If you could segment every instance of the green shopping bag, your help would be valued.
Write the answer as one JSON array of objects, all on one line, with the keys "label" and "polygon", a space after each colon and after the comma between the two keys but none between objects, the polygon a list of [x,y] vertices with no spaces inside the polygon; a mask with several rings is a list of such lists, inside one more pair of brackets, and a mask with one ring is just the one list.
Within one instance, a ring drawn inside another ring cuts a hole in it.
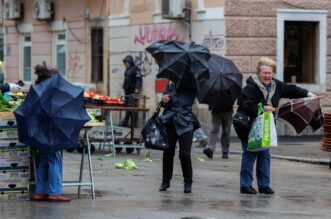
[{"label": "green shopping bag", "polygon": [[252,127],[249,133],[248,140],[248,146],[247,150],[252,152],[261,151],[270,148],[271,146],[275,147],[278,145],[277,140],[276,125],[275,127],[274,117],[272,113],[268,112],[263,112],[263,107],[261,103],[260,103],[258,107],[259,112],[259,116],[256,117],[253,122]]}]

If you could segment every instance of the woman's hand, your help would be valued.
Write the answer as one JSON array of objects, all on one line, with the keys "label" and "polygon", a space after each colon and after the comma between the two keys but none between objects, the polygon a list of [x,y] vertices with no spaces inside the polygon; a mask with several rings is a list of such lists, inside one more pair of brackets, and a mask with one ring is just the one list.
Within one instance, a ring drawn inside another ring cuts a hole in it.
[{"label": "woman's hand", "polygon": [[162,100],[164,103],[168,103],[170,101],[170,97],[169,94],[165,94],[164,96],[163,94]]},{"label": "woman's hand", "polygon": [[311,92],[308,92],[307,96],[310,97],[317,97],[317,95]]},{"label": "woman's hand", "polygon": [[267,112],[274,112],[275,110],[275,108],[271,106],[264,106],[264,111]]}]

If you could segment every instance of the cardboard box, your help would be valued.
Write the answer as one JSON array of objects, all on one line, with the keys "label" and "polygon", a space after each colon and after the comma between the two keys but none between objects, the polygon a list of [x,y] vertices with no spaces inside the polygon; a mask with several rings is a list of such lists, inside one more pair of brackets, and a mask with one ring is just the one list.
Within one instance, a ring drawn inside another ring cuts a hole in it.
[{"label": "cardboard box", "polygon": [[10,148],[7,150],[1,150],[1,147],[0,150],[0,159],[28,159],[30,156],[30,149],[28,148],[18,150],[12,149],[14,148]]},{"label": "cardboard box", "polygon": [[14,168],[10,169],[8,169],[6,170],[0,171],[0,180],[23,180],[30,179],[30,170],[29,168],[18,170],[17,170]]},{"label": "cardboard box", "polygon": [[17,123],[14,115],[13,112],[0,112],[0,128],[12,127],[16,127],[17,125]]},{"label": "cardboard box", "polygon": [[0,159],[0,167],[14,167],[25,166],[29,166],[30,164],[30,159],[28,158],[24,158],[26,159]]},{"label": "cardboard box", "polygon": [[12,128],[8,129],[0,129],[0,138],[4,139],[7,138],[18,138],[18,130],[15,128]]},{"label": "cardboard box", "polygon": [[29,179],[25,179],[21,180],[0,180],[0,188],[14,189],[19,188],[27,188],[29,185]]},{"label": "cardboard box", "polygon": [[24,201],[29,200],[29,189],[27,188],[21,188],[18,190],[17,188],[16,190],[10,189],[0,189],[0,201]]},{"label": "cardboard box", "polygon": [[20,143],[18,138],[7,138],[5,139],[0,139],[0,147],[3,146],[12,146],[25,145],[22,143]]}]

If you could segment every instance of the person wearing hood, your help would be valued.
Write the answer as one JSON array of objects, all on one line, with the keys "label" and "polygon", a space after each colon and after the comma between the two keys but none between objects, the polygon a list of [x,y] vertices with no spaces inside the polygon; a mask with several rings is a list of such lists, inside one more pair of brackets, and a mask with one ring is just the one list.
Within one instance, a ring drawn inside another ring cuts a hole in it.
[{"label": "person wearing hood", "polygon": [[[127,55],[123,60],[124,65],[126,70],[125,69],[124,76],[124,80],[122,88],[123,88],[125,95],[125,104],[128,105],[132,105],[133,100],[132,99],[131,95],[134,94],[139,94],[141,90],[142,86],[142,75],[140,70],[134,63],[133,57],[131,55]],[[121,126],[127,127],[129,122],[131,116],[131,122],[133,122],[132,119],[132,112],[126,112],[124,117],[120,125]]]},{"label": "person wearing hood", "polygon": [[[238,99],[238,111],[245,113],[252,120],[258,116],[258,104],[262,103],[265,112],[275,112],[275,110],[278,106],[281,98],[288,98],[292,99],[295,98],[312,97],[317,95],[295,85],[290,85],[273,78],[273,76],[276,71],[276,65],[275,61],[267,57],[261,57],[258,61],[256,75],[250,76],[247,80],[247,84]],[[259,193],[270,194],[274,194],[274,192],[270,186],[270,154],[269,149],[263,151],[255,152],[247,151],[248,141],[248,133],[246,138],[242,138],[241,141],[243,153],[242,156],[240,176],[240,192],[246,194],[255,194],[258,192],[252,187],[253,177],[253,169],[255,161],[257,159],[256,170],[256,174],[258,189]]]}]

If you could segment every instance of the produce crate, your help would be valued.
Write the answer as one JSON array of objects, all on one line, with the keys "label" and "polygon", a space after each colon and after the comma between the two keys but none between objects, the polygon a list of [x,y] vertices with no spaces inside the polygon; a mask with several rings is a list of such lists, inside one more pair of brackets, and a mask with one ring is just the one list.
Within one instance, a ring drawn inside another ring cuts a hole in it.
[{"label": "produce crate", "polygon": [[28,188],[29,184],[29,179],[18,180],[14,179],[16,180],[0,180],[0,188],[6,188],[10,189],[21,188]]},{"label": "produce crate", "polygon": [[18,138],[18,132],[17,128],[0,128],[0,139],[11,138]]},{"label": "produce crate", "polygon": [[14,115],[13,112],[0,112],[0,128],[12,127],[15,126],[16,128],[17,123]]},{"label": "produce crate", "polygon": [[30,178],[30,169],[27,167],[23,168],[2,168],[2,171],[0,168],[0,180],[25,180]]},{"label": "produce crate", "polygon": [[0,166],[3,167],[12,167],[29,166],[30,164],[30,160],[29,158],[17,159],[7,158],[3,158],[5,159],[0,159]]},{"label": "produce crate", "polygon": [[26,148],[22,150],[0,150],[0,159],[28,159],[30,156],[30,152],[29,148]]},{"label": "produce crate", "polygon": [[18,201],[29,200],[29,190],[30,168],[30,150],[28,146],[23,144],[19,142],[18,137],[18,133],[16,120],[12,112],[0,112],[0,201]]},{"label": "produce crate", "polygon": [[27,188],[9,189],[1,189],[0,187],[0,201],[24,201],[29,200],[29,189]]}]

